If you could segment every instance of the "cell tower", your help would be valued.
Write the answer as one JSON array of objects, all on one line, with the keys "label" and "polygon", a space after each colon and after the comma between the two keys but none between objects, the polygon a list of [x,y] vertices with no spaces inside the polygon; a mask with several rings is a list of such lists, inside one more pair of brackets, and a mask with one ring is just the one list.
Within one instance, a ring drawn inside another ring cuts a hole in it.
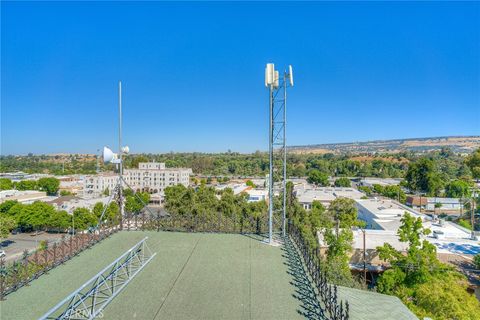
[{"label": "cell tower", "polygon": [[[293,72],[291,64],[288,69],[284,71],[282,79],[280,79],[279,71],[275,70],[274,63],[267,63],[265,70],[265,85],[269,90],[269,173],[268,177],[269,213],[269,243],[273,245],[273,219],[281,214],[282,223],[281,226],[283,236],[285,236],[286,228],[286,182],[287,178],[286,171],[287,152],[286,145],[286,129],[287,87],[293,87]],[[283,194],[282,206],[279,208],[274,208],[274,190],[279,192],[279,194]],[[276,189],[275,184],[278,186]]]}]

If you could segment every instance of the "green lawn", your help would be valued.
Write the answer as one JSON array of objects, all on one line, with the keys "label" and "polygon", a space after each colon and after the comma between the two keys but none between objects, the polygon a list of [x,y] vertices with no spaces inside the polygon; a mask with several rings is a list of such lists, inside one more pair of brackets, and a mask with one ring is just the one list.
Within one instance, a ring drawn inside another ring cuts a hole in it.
[{"label": "green lawn", "polygon": [[294,297],[296,289],[291,283],[292,279],[287,270],[281,248],[266,245],[253,236],[217,234],[195,234],[160,232],[121,232],[86,251],[77,257],[31,283],[30,287],[25,287],[7,297],[6,301],[0,303],[0,319],[34,319],[39,317],[141,239],[147,235],[149,248],[157,254],[153,259],[104,310],[102,319],[301,319],[302,302]]}]

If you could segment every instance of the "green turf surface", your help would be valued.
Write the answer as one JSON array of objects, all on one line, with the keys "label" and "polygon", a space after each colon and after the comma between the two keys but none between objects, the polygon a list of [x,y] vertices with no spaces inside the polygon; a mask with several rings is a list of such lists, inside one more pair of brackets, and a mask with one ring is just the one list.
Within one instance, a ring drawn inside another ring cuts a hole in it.
[{"label": "green turf surface", "polygon": [[148,245],[157,254],[153,259],[104,310],[102,319],[297,319],[301,319],[302,302],[295,297],[296,287],[291,284],[292,278],[287,272],[282,248],[265,245],[254,236],[218,234],[195,234],[160,232],[121,232],[104,241],[31,283],[30,287],[25,287],[7,297],[6,301],[0,303],[0,319],[36,319],[97,273],[143,237],[149,236]]}]

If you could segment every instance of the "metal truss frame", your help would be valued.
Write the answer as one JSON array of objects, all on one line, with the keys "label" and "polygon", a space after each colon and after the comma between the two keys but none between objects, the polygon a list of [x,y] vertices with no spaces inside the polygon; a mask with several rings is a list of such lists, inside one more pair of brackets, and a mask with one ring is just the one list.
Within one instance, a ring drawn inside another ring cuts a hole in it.
[{"label": "metal truss frame", "polygon": [[[287,121],[286,117],[287,97],[287,92],[288,80],[290,75],[285,71],[278,87],[270,86],[270,111],[269,158],[270,166],[269,177],[269,235],[270,243],[272,239],[273,226],[271,220],[275,218],[274,212],[281,212],[282,222],[282,235],[285,236],[286,224],[286,181],[287,177],[286,168],[287,159],[286,136],[286,127]],[[274,208],[273,198],[275,181],[280,183],[280,193],[283,193],[282,208]]]},{"label": "metal truss frame", "polygon": [[112,300],[151,260],[157,254],[151,252],[147,245],[146,241],[148,237],[145,238],[132,247],[109,265],[72,293],[41,317],[40,320],[53,319],[92,319],[99,315],[102,311]]}]

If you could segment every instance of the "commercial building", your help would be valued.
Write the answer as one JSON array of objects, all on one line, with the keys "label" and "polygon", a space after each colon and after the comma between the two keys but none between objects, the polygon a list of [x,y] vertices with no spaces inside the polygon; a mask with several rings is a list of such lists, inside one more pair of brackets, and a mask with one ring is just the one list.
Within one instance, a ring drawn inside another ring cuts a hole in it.
[{"label": "commercial building", "polygon": [[[425,239],[436,245],[438,252],[460,254],[468,255],[480,253],[480,245],[478,241],[471,239],[471,232],[468,230],[452,222],[433,218],[424,214],[420,213],[393,200],[366,199],[356,200],[358,211],[358,218],[366,222],[366,228],[371,229],[385,231],[385,233],[378,232],[377,236],[387,235],[394,231],[395,235],[402,223],[401,220],[405,213],[409,213],[413,217],[422,219],[423,228],[428,228],[431,232],[428,236],[424,236]],[[389,242],[388,237],[384,242]]]},{"label": "commercial building", "polygon": [[313,188],[305,187],[305,184],[299,187],[294,189],[295,194],[299,202],[306,210],[311,210],[313,201],[319,201],[324,206],[328,207],[332,201],[340,197],[352,199],[360,199],[366,195],[356,189],[347,187],[325,187]]},{"label": "commercial building", "polygon": [[456,198],[427,197],[413,196],[408,196],[406,202],[406,204],[414,209],[420,209],[431,212],[435,212],[438,214],[442,213],[455,215],[461,213],[462,209],[462,204],[460,199]]},{"label": "commercial building", "polygon": [[[368,279],[373,281],[373,274],[382,272],[388,268],[388,264],[379,257],[377,248],[387,243],[398,251],[405,252],[408,248],[408,243],[399,241],[398,230],[402,224],[401,220],[406,212],[416,218],[420,218],[424,228],[430,229],[431,233],[421,237],[436,246],[438,255],[451,260],[455,257],[470,257],[480,253],[480,243],[476,240],[472,240],[469,230],[448,221],[439,220],[418,212],[393,200],[387,199],[360,199],[356,201],[358,212],[358,218],[366,222],[366,229],[353,229],[353,240],[349,263],[352,270],[363,274],[364,268],[364,261]],[[318,237],[321,253],[325,254],[328,247],[324,240],[323,234],[319,230]]]},{"label": "commercial building", "polygon": [[402,180],[403,179],[387,178],[380,178],[372,177],[370,178],[365,178],[361,179],[359,184],[362,186],[372,187],[375,185],[380,185],[384,187],[386,186],[399,185]]},{"label": "commercial building", "polygon": [[84,181],[85,177],[84,176],[74,175],[66,175],[68,176],[63,176],[57,177],[60,183],[59,188],[59,192],[64,191],[65,191],[69,192],[73,194],[77,194],[82,195],[84,186],[85,182]]},{"label": "commercial building", "polygon": [[248,185],[243,181],[232,181],[226,184],[216,185],[216,190],[220,191],[224,190],[228,188],[232,189],[235,196],[242,193],[246,193],[249,197],[247,201],[249,202],[266,201],[268,200],[268,190],[261,188],[254,188]]},{"label": "commercial building", "polygon": [[164,163],[152,162],[148,162],[144,163],[139,163],[139,169],[128,169],[124,170],[124,178],[128,185],[136,191],[148,192],[153,194],[158,193],[162,193],[166,187],[180,184],[185,186],[189,186],[190,180],[190,176],[192,173],[192,169],[188,168],[166,168]]},{"label": "commercial building", "polygon": [[52,198],[52,197],[47,196],[46,192],[40,191],[28,190],[24,191],[14,190],[5,190],[0,192],[0,203],[10,200],[15,200],[21,203],[28,204],[32,203],[36,201],[43,201]]},{"label": "commercial building", "polygon": [[[193,171],[189,168],[166,168],[164,163],[151,162],[139,163],[138,169],[125,169],[123,175],[126,182],[133,190],[137,192],[141,191],[153,194],[163,194],[164,189],[169,186],[181,184],[185,186],[189,186],[191,172]],[[118,175],[111,173],[105,173],[85,178],[85,183],[84,194],[91,196],[98,196],[108,190],[113,190],[116,186],[118,182]]]},{"label": "commercial building", "polygon": [[358,218],[366,222],[366,229],[387,230],[396,231],[401,225],[401,219],[406,212],[410,213],[412,216],[424,218],[425,216],[420,214],[415,211],[392,200],[388,199],[379,199],[376,198],[372,199],[357,199],[356,202],[358,210]]},{"label": "commercial building", "polygon": [[52,205],[58,210],[64,210],[69,213],[72,214],[75,209],[80,208],[86,208],[90,210],[94,208],[95,204],[99,202],[105,205],[108,203],[109,197],[89,198],[85,199],[75,196],[68,195],[70,196],[62,196],[50,201],[47,201],[47,203]]}]

